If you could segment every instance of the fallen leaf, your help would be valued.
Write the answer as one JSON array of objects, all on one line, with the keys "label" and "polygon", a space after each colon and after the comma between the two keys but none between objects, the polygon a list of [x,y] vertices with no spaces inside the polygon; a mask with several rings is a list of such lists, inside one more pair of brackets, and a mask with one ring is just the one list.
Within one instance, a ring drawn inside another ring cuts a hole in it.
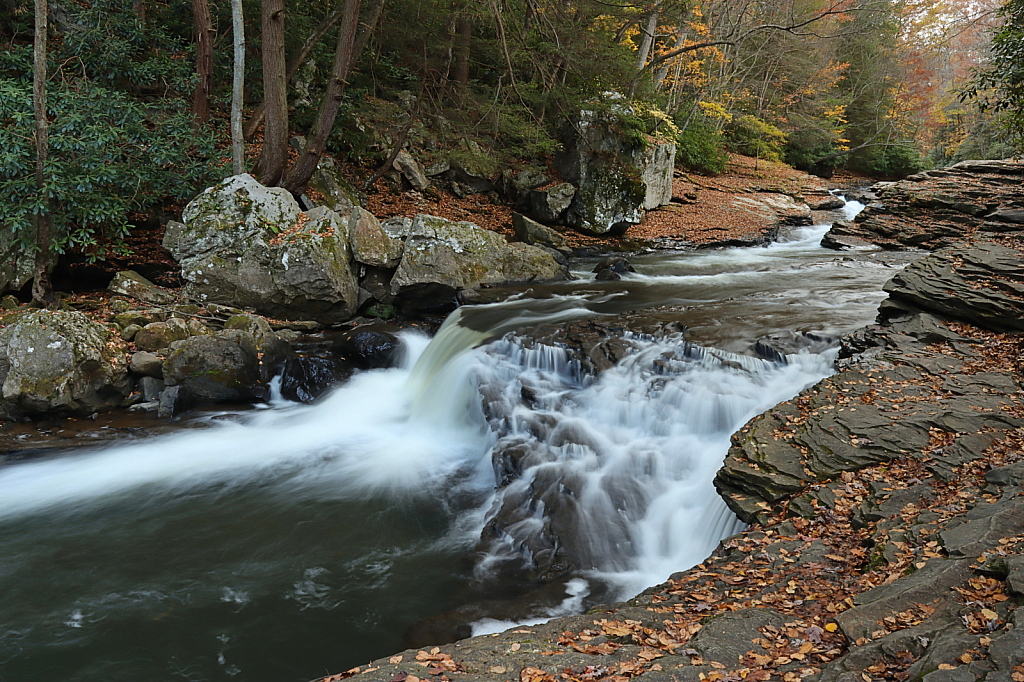
[{"label": "fallen leaf", "polygon": [[398,664],[402,662],[403,658],[404,657],[400,654],[393,656],[389,658],[389,662],[392,664]]},{"label": "fallen leaf", "polygon": [[825,630],[830,633],[834,633],[838,630],[838,626],[835,622],[830,622],[825,625]]}]

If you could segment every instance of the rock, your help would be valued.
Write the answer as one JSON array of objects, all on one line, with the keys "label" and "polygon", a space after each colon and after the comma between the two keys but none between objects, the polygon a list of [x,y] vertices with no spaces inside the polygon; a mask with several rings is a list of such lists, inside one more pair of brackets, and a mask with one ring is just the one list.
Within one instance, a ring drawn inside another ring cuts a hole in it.
[{"label": "rock", "polygon": [[5,295],[0,300],[0,310],[13,310],[19,308],[21,304],[14,296],[10,295]]},{"label": "rock", "polygon": [[130,392],[131,383],[127,376],[126,358],[127,348],[114,330],[91,321],[83,313],[26,309],[6,314],[0,333],[0,419],[10,419],[22,415],[85,415],[119,405]]},{"label": "rock", "polygon": [[461,149],[455,152],[449,162],[449,167],[448,175],[454,184],[462,190],[464,194],[486,193],[494,189],[491,179],[497,173],[498,169],[492,154],[485,152],[476,142],[463,140]]},{"label": "rock", "polygon": [[486,284],[534,281],[558,281],[568,279],[568,269],[557,263],[549,254],[534,246],[507,243],[499,234],[484,230],[469,222],[455,222],[429,215],[417,215],[411,226],[401,262],[391,282],[391,294],[422,304],[428,300],[454,301],[456,291]]},{"label": "rock", "polygon": [[[1021,252],[992,242],[981,242],[970,246],[946,249],[918,260],[893,277],[884,287],[892,300],[904,306],[925,310],[969,322],[998,331],[1024,331],[1024,273],[1021,269]],[[998,286],[975,286],[980,281],[998,281]]]},{"label": "rock", "polygon": [[185,411],[191,407],[194,402],[187,386],[181,385],[167,387],[161,392],[158,405],[157,416],[162,419],[168,419]]},{"label": "rock", "polygon": [[393,163],[394,168],[400,172],[410,183],[415,190],[422,191],[430,185],[430,180],[425,174],[419,163],[405,150],[401,150],[398,154]]},{"label": "rock", "polygon": [[640,223],[645,206],[651,208],[670,201],[675,146],[651,140],[643,143],[625,137],[616,130],[621,117],[633,115],[632,109],[621,96],[612,94],[607,98],[615,104],[603,110],[582,111],[563,131],[563,150],[555,159],[563,179],[579,188],[565,215],[565,224],[592,234],[622,234],[631,224]]},{"label": "rock", "polygon": [[562,224],[564,214],[571,204],[577,190],[571,183],[562,183],[546,189],[534,189],[529,192],[529,212],[531,217],[539,222],[551,225],[556,224]]},{"label": "rock", "polygon": [[250,401],[264,395],[265,391],[260,384],[260,357],[252,333],[236,330],[226,330],[210,336],[196,336],[177,342],[163,364],[163,377],[168,387],[183,386],[198,400],[211,402],[232,401]]},{"label": "rock", "polygon": [[309,188],[316,191],[324,197],[326,207],[343,215],[347,213],[350,209],[361,205],[362,201],[359,193],[341,173],[334,159],[328,156],[322,156],[317,167],[308,184]]},{"label": "rock", "polygon": [[126,341],[132,341],[136,335],[143,327],[135,323],[131,323],[124,327],[121,333],[121,338]]},{"label": "rock", "polygon": [[784,194],[761,192],[755,194],[740,196],[733,199],[733,206],[738,210],[744,211],[778,224],[787,225],[808,225],[812,223],[811,209],[804,203]]},{"label": "rock", "polygon": [[641,177],[646,189],[643,208],[647,210],[651,210],[670,203],[672,198],[672,187],[675,164],[676,144],[662,142],[651,142],[641,158],[640,167],[642,171]]},{"label": "rock", "polygon": [[169,347],[172,342],[188,338],[190,335],[186,323],[182,320],[175,317],[165,322],[155,322],[148,324],[136,333],[134,341],[137,350],[144,351],[157,351]]},{"label": "rock", "polygon": [[268,317],[303,320],[314,319],[329,323],[345,320],[354,315],[358,302],[355,277],[349,263],[348,229],[338,214],[325,207],[312,209],[301,224],[298,206],[288,192],[279,188],[265,188],[247,175],[233,177],[205,191],[185,208],[185,227],[165,235],[165,244],[180,263],[189,296],[205,305],[218,304],[252,309]]},{"label": "rock", "polygon": [[348,225],[348,237],[355,260],[366,265],[385,268],[395,268],[401,260],[404,243],[402,238],[393,236],[386,231],[374,215],[362,208],[353,208],[349,216]]},{"label": "rock", "polygon": [[811,211],[835,210],[843,208],[847,202],[843,198],[830,194],[818,195],[805,197],[805,201]]},{"label": "rock", "polygon": [[240,330],[249,333],[252,337],[260,357],[260,382],[267,383],[280,371],[288,357],[292,354],[291,346],[279,337],[272,329],[267,320],[258,316],[244,313],[233,316],[224,322],[224,330]]},{"label": "rock", "polygon": [[16,235],[13,229],[3,226],[0,230],[0,293],[8,291],[20,291],[33,278],[35,266],[35,255],[15,242]]},{"label": "rock", "polygon": [[161,394],[165,387],[165,384],[162,379],[151,376],[142,376],[138,383],[138,387],[142,395],[144,401],[148,402],[159,401]]},{"label": "rock", "polygon": [[152,304],[165,305],[174,303],[176,299],[175,294],[154,284],[137,273],[130,271],[123,271],[116,274],[108,287],[109,291]]},{"label": "rock", "polygon": [[352,374],[352,370],[337,358],[329,357],[292,355],[286,362],[281,372],[281,393],[284,398],[297,402],[308,403],[315,402],[331,388],[345,380]]},{"label": "rock", "polygon": [[619,256],[609,256],[596,265],[592,272],[597,274],[595,279],[602,281],[615,281],[621,279],[621,275],[627,273],[636,273],[626,258]]},{"label": "rock", "polygon": [[333,353],[357,368],[365,370],[394,367],[402,347],[401,340],[387,327],[378,323],[359,327],[340,335],[332,346]]},{"label": "rock", "polygon": [[517,238],[528,244],[548,246],[555,248],[565,246],[566,240],[562,234],[518,213],[513,213],[513,227]]},{"label": "rock", "polygon": [[516,173],[509,169],[504,169],[501,174],[501,189],[506,198],[515,206],[523,208],[529,206],[530,191],[548,183],[549,179],[540,168],[527,168]]},{"label": "rock", "polygon": [[146,351],[140,351],[132,354],[129,364],[130,371],[138,375],[153,377],[158,379],[162,378],[163,366],[163,360],[158,356],[153,353]]}]

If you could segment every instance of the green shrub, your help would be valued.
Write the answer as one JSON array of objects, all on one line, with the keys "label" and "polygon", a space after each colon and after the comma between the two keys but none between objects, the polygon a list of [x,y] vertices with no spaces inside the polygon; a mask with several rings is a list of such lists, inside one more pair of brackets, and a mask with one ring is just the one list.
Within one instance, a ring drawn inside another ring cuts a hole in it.
[{"label": "green shrub", "polygon": [[786,135],[776,127],[750,115],[743,115],[734,118],[727,124],[724,131],[727,146],[730,151],[770,161],[781,162],[783,148],[786,143]]},{"label": "green shrub", "polygon": [[694,121],[679,135],[676,156],[676,164],[692,171],[706,175],[717,175],[726,171],[728,160],[728,156],[725,150],[723,136],[718,130],[703,123]]},{"label": "green shrub", "polygon": [[123,95],[86,81],[49,88],[48,113],[50,119],[49,158],[46,169],[48,200],[37,193],[34,175],[35,154],[31,82],[0,77],[0,197],[0,225],[14,232],[20,242],[33,246],[33,215],[50,208],[53,254],[77,248],[94,260],[123,249],[130,211],[140,211],[167,200],[188,198],[221,174],[213,162],[217,157],[212,133],[195,128],[193,118],[183,105],[174,111],[172,100],[164,100],[162,109],[149,109]]}]

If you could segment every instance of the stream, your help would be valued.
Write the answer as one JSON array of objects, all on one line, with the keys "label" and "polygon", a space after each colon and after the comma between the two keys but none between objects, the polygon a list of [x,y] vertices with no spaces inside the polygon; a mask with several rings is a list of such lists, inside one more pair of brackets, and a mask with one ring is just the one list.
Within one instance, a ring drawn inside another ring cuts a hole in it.
[{"label": "stream", "polygon": [[[483,634],[520,621],[576,612],[595,601],[624,599],[704,559],[722,538],[742,528],[710,484],[734,433],[749,419],[829,374],[838,349],[827,340],[872,322],[886,282],[910,257],[880,250],[839,253],[818,246],[827,225],[791,228],[772,246],[644,255],[630,259],[636,271],[617,282],[594,282],[591,261],[577,264],[573,283],[492,291],[499,302],[460,308],[433,338],[403,332],[403,360],[396,368],[359,373],[312,406],[275,399],[264,409],[210,412],[201,428],[0,464],[0,682],[31,680],[229,680],[297,682],[335,673],[404,648],[418,623],[476,602],[490,601],[466,627]],[[595,378],[568,349],[546,342],[542,331],[588,320],[630,327],[620,335],[627,353]],[[524,598],[523,582],[504,587],[509,574],[529,583],[545,565],[568,561],[574,569]],[[802,350],[769,360],[752,352],[754,341],[768,334],[795,340]]]}]

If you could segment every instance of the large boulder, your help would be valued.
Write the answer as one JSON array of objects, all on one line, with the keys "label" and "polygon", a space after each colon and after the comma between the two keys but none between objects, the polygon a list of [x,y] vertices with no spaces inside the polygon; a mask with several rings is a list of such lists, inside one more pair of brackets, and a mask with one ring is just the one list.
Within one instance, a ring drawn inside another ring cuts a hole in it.
[{"label": "large boulder", "polygon": [[318,193],[327,207],[342,214],[347,213],[351,208],[361,205],[359,192],[346,180],[332,157],[322,156],[317,168],[308,184],[308,188]]},{"label": "large boulder", "polygon": [[114,278],[108,286],[109,291],[152,304],[165,305],[174,303],[176,299],[175,294],[154,284],[141,275],[133,271],[123,271],[115,274]]},{"label": "large boulder", "polygon": [[499,234],[485,230],[470,222],[455,222],[429,215],[419,215],[414,218],[409,230],[402,259],[391,282],[392,294],[406,298],[419,297],[426,291],[453,299],[456,291],[485,285],[516,282],[561,281],[569,278],[568,270],[543,249],[525,244],[510,244]]},{"label": "large boulder", "polygon": [[21,245],[16,243],[14,230],[0,224],[0,293],[20,290],[33,278],[35,259],[34,255]]},{"label": "large boulder", "polygon": [[354,259],[360,263],[376,267],[393,268],[397,266],[402,256],[403,242],[401,236],[394,236],[386,230],[372,213],[361,208],[353,208],[348,219],[348,235]]},{"label": "large boulder", "polygon": [[0,333],[0,419],[9,419],[24,415],[87,415],[99,410],[116,406],[130,393],[130,381],[127,376],[127,348],[116,331],[92,321],[80,312],[34,310],[10,313],[2,319]]},{"label": "large boulder", "polygon": [[262,397],[267,392],[260,382],[260,353],[252,333],[240,330],[224,330],[214,335],[194,336],[184,340],[175,342],[163,365],[163,377],[167,386],[184,386],[192,397],[200,401],[216,402],[225,401],[247,401]]},{"label": "large boulder", "polygon": [[642,219],[645,208],[654,208],[670,201],[675,148],[672,144],[622,135],[622,121],[635,115],[631,106],[620,96],[612,96],[610,106],[582,111],[563,134],[563,151],[555,160],[563,178],[577,187],[577,192],[565,215],[566,224],[583,231],[595,234],[619,234]]},{"label": "large boulder", "polygon": [[752,214],[759,218],[772,224],[793,225],[808,225],[812,223],[812,216],[810,207],[804,202],[787,195],[773,192],[759,192],[739,196],[733,199],[732,205],[736,210]]},{"label": "large boulder", "polygon": [[183,214],[184,224],[168,225],[163,243],[181,264],[187,295],[204,304],[219,304],[252,309],[265,316],[286,319],[314,319],[329,323],[348,319],[354,314],[358,303],[356,280],[349,262],[348,223],[327,207],[318,207],[305,214],[285,189],[264,187],[247,174],[232,177],[205,191],[188,205]]}]

